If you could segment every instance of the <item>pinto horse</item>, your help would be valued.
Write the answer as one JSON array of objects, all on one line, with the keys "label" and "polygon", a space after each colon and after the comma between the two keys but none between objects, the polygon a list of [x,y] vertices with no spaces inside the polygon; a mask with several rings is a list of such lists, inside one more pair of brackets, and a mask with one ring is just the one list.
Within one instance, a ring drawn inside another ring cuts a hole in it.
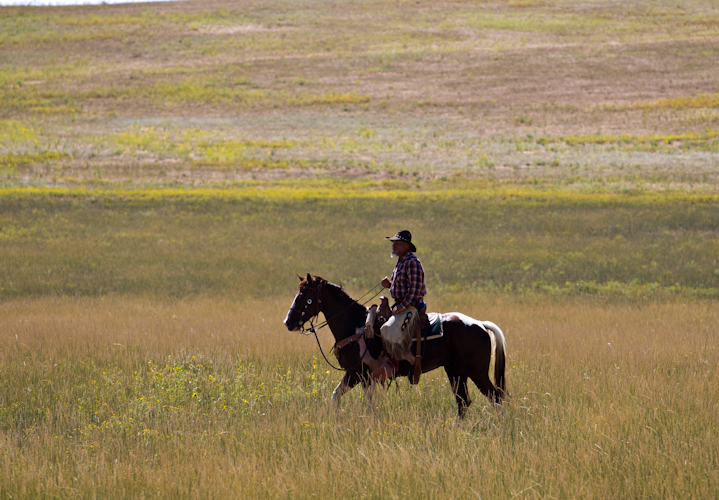
[{"label": "pinto horse", "polygon": [[[504,336],[500,328],[488,321],[478,321],[458,312],[441,314],[443,336],[422,342],[422,371],[427,372],[444,366],[457,402],[457,417],[462,419],[471,403],[468,388],[468,379],[472,380],[493,405],[499,405],[506,394],[505,365],[506,348]],[[309,275],[301,281],[295,298],[284,322],[289,331],[301,331],[303,325],[322,312],[335,339],[335,346],[364,328],[367,310],[347,294],[342,288],[319,277]],[[339,408],[340,397],[358,384],[362,385],[368,399],[372,404],[374,386],[371,372],[377,365],[383,348],[380,336],[370,339],[360,338],[335,350],[340,365],[346,373],[332,394],[333,403]],[[400,361],[399,375],[412,377],[413,366],[407,361]],[[411,348],[413,355],[417,344],[413,342]]]}]

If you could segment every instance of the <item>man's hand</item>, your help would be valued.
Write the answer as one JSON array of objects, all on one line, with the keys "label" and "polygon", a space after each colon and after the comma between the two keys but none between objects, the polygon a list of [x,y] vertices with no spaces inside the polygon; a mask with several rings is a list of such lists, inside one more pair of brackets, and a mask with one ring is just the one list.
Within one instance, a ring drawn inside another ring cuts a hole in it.
[{"label": "man's hand", "polygon": [[395,305],[392,309],[392,314],[394,315],[399,313],[406,309],[400,305]]},{"label": "man's hand", "polygon": [[382,286],[385,288],[389,288],[391,287],[391,283],[389,279],[386,276],[381,282]]}]

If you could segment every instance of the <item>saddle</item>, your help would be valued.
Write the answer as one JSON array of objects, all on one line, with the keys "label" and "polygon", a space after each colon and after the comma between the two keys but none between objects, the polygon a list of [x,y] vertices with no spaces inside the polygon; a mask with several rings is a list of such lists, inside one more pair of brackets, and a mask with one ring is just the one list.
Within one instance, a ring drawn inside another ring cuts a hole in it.
[{"label": "saddle", "polygon": [[[372,373],[373,378],[382,382],[388,379],[394,379],[396,370],[400,367],[398,359],[414,360],[414,370],[409,382],[414,385],[419,383],[422,370],[421,364],[422,356],[422,331],[430,331],[430,322],[426,312],[426,305],[423,301],[417,309],[409,308],[406,313],[393,317],[390,309],[388,299],[382,296],[378,308],[375,304],[369,308],[365,328],[365,337],[370,339],[377,335],[382,336],[385,349],[380,359],[379,365]],[[392,344],[388,344],[386,337],[390,337],[390,330],[383,328],[390,318],[398,320],[392,322]],[[416,342],[416,348],[414,356],[408,349],[412,342]],[[402,339],[396,338],[401,335]],[[409,333],[405,330],[409,328]]]}]

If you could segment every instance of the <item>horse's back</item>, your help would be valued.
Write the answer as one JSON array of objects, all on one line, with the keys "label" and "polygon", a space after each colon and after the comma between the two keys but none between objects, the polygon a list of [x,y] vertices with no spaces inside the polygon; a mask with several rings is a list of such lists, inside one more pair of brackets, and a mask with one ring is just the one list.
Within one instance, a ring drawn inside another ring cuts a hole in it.
[{"label": "horse's back", "polygon": [[460,312],[450,312],[441,314],[443,325],[451,325],[464,326],[470,331],[477,328],[490,334],[493,334],[499,336],[504,340],[504,336],[502,331],[495,323],[488,321],[478,320]]}]

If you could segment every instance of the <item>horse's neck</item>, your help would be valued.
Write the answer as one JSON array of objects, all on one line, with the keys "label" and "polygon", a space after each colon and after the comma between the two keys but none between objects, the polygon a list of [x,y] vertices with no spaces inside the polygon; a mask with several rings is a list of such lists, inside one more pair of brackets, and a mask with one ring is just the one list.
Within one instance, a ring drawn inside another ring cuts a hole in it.
[{"label": "horse's neck", "polygon": [[364,308],[345,295],[336,292],[323,298],[323,311],[329,327],[337,342],[354,334],[357,327],[361,325],[359,319],[363,311],[358,310]]}]

